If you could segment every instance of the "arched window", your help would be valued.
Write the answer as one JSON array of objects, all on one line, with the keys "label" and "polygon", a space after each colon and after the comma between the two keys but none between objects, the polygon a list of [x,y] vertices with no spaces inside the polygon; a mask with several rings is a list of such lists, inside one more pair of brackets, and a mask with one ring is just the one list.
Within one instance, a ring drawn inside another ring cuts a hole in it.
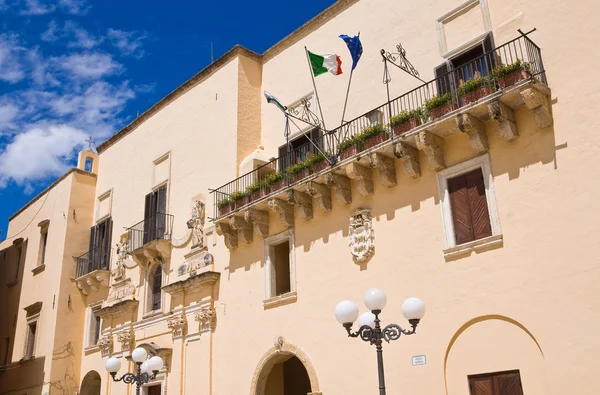
[{"label": "arched window", "polygon": [[151,286],[151,299],[152,311],[159,310],[161,309],[162,288],[162,266],[158,264],[155,268],[154,272],[151,277],[152,281]]}]

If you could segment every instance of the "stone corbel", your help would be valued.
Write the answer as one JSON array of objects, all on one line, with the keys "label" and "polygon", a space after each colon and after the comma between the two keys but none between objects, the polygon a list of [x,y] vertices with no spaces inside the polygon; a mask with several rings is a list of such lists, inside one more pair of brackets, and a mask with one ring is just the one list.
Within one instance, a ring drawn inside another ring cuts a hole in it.
[{"label": "stone corbel", "polygon": [[202,308],[200,311],[195,313],[195,320],[199,323],[199,327],[200,331],[214,331],[216,328],[216,323],[217,319],[216,310],[212,306]]},{"label": "stone corbel", "polygon": [[532,87],[521,90],[520,94],[527,108],[532,111],[533,117],[538,128],[542,129],[551,126],[553,122],[549,104],[548,95],[533,87]]},{"label": "stone corbel", "polygon": [[84,295],[89,295],[90,291],[90,288],[88,284],[87,283],[86,279],[80,279],[76,281],[77,286]]},{"label": "stone corbel", "polygon": [[413,179],[417,179],[421,176],[421,172],[419,158],[418,150],[404,142],[398,142],[393,145],[394,155],[402,161],[404,172]]},{"label": "stone corbel", "polygon": [[488,103],[488,111],[490,118],[498,122],[499,131],[501,135],[505,140],[510,141],[515,139],[519,136],[516,124],[513,110],[503,103],[498,100]]},{"label": "stone corbel", "polygon": [[372,173],[371,169],[363,166],[355,162],[352,162],[346,166],[346,173],[349,178],[357,181],[357,189],[361,195],[366,197],[372,195],[374,192],[373,186]]},{"label": "stone corbel", "polygon": [[239,231],[238,234],[242,239],[246,243],[251,243],[253,240],[253,229],[252,224],[245,220],[245,218],[240,216],[235,216],[230,219],[229,226],[235,231]]},{"label": "stone corbel", "polygon": [[326,175],[326,185],[334,190],[336,197],[338,201],[344,204],[348,204],[352,203],[351,182],[348,177],[331,172]]},{"label": "stone corbel", "polygon": [[90,290],[91,289],[93,291],[98,291],[98,283],[94,277],[87,277],[86,280],[86,282]]},{"label": "stone corbel", "polygon": [[317,183],[313,181],[309,181],[306,186],[307,193],[315,199],[316,206],[321,210],[327,212],[331,211],[332,209],[331,191],[329,187],[325,185]]},{"label": "stone corbel", "polygon": [[238,244],[238,232],[233,229],[226,223],[220,222],[215,224],[215,229],[217,234],[223,236],[226,247],[230,250],[237,248]]},{"label": "stone corbel", "polygon": [[379,153],[372,153],[370,156],[370,163],[371,167],[379,169],[379,173],[382,184],[389,187],[394,187],[397,185],[396,172],[395,166],[394,159],[386,156]]},{"label": "stone corbel", "polygon": [[181,314],[175,315],[167,319],[167,326],[172,332],[173,339],[179,338],[186,335],[187,329],[187,320],[185,314]]},{"label": "stone corbel", "polygon": [[486,133],[485,124],[471,114],[466,113],[464,114],[458,114],[455,119],[458,129],[462,132],[468,134],[471,146],[475,152],[480,153],[488,152],[489,148],[488,141]]},{"label": "stone corbel", "polygon": [[444,140],[428,131],[421,131],[416,137],[416,142],[417,148],[425,153],[429,167],[436,172],[445,168],[444,157]]},{"label": "stone corbel", "polygon": [[100,336],[96,344],[100,348],[102,357],[106,357],[111,355],[113,351],[113,343],[112,336],[110,335],[102,335],[104,336]]},{"label": "stone corbel", "polygon": [[259,234],[264,238],[268,237],[269,233],[269,214],[267,211],[254,209],[251,208],[245,212],[245,220],[252,224],[255,232]]},{"label": "stone corbel", "polygon": [[311,196],[305,193],[294,190],[289,190],[287,196],[287,201],[292,204],[298,207],[298,211],[301,217],[306,220],[309,220],[313,218],[313,209],[312,200]]},{"label": "stone corbel", "polygon": [[124,352],[129,352],[133,351],[133,346],[135,343],[135,336],[132,330],[126,330],[117,334],[117,339],[120,344],[121,342],[121,351]]},{"label": "stone corbel", "polygon": [[268,208],[272,211],[279,213],[280,219],[285,226],[292,227],[294,223],[294,213],[293,206],[289,203],[280,199],[270,199],[268,202]]}]

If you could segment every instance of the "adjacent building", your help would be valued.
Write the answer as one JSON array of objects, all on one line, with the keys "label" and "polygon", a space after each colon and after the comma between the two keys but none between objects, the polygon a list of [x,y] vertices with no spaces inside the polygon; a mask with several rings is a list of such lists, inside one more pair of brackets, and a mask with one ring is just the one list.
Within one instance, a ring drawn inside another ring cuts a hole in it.
[{"label": "adjacent building", "polygon": [[[166,366],[142,389],[145,394],[274,395],[375,393],[378,389],[375,348],[349,335],[332,314],[338,301],[352,300],[361,305],[365,290],[375,287],[385,290],[388,301],[380,319],[411,329],[400,310],[404,298],[418,296],[428,308],[415,333],[383,345],[387,392],[489,395],[596,394],[600,387],[594,379],[600,345],[599,262],[596,258],[599,205],[593,191],[600,172],[594,163],[599,149],[595,70],[595,2],[467,0],[437,1],[340,0],[261,55],[237,45],[96,148],[81,153],[77,169],[70,171],[11,218],[7,239],[1,244],[2,304],[0,394],[132,394],[134,387],[113,380],[103,367],[108,357],[122,358],[122,373],[135,370],[130,353],[137,346],[163,358]],[[344,74],[316,76],[317,97],[308,69],[305,48],[317,54],[340,54]],[[344,102],[352,60],[339,34],[358,34],[365,49],[354,72],[347,106]],[[272,93],[286,110],[264,100],[264,90]]]}]

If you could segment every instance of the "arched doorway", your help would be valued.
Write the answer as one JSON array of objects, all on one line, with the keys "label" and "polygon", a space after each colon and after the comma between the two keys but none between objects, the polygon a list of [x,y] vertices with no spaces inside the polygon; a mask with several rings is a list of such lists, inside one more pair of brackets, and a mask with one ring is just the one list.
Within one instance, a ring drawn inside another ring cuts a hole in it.
[{"label": "arched doorway", "polygon": [[289,344],[285,344],[280,347],[273,347],[265,354],[259,363],[255,371],[251,386],[251,395],[311,395],[320,394],[319,390],[319,386],[315,370],[307,356],[295,346]]},{"label": "arched doorway", "polygon": [[89,371],[84,377],[82,381],[81,386],[80,395],[100,395],[101,387],[101,378],[98,372],[94,371]]}]

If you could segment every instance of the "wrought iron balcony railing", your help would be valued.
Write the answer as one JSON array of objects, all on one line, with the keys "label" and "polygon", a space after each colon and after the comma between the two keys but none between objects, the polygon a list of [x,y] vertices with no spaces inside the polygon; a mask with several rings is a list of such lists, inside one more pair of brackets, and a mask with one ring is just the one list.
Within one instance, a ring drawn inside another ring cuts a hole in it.
[{"label": "wrought iron balcony railing", "polygon": [[110,270],[111,256],[111,248],[97,247],[76,258],[76,278],[79,278],[92,272],[98,270]]},{"label": "wrought iron balcony railing", "polygon": [[417,128],[440,120],[453,111],[470,105],[511,87],[523,80],[535,80],[546,85],[546,77],[541,55],[541,49],[523,33],[521,36],[498,47],[404,94],[381,105],[331,131],[323,131],[322,136],[314,142],[330,157],[328,162],[312,144],[299,147],[224,185],[211,191],[214,195],[215,219],[228,215],[232,211],[253,203],[297,183],[338,163],[359,155],[361,151],[383,143],[388,140],[402,138]]},{"label": "wrought iron balcony railing", "polygon": [[133,252],[156,240],[171,240],[173,222],[174,216],[164,213],[158,213],[141,221],[127,229],[129,239],[128,246],[128,252]]}]

